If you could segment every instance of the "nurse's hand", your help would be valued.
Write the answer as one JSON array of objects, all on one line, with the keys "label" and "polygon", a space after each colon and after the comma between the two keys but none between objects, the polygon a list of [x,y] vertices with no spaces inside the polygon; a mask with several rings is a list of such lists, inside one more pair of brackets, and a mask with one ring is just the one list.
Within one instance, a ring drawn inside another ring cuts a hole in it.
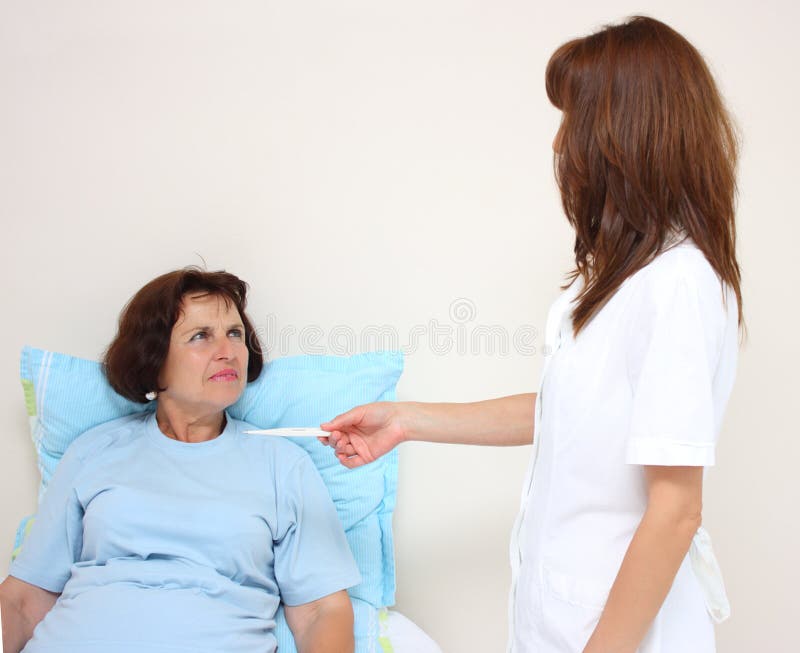
[{"label": "nurse's hand", "polygon": [[370,463],[390,451],[399,444],[408,439],[408,431],[404,414],[404,404],[396,402],[376,402],[358,406],[321,425],[321,429],[330,433],[329,437],[320,437],[319,441],[334,448],[336,456],[345,467],[354,468]]}]

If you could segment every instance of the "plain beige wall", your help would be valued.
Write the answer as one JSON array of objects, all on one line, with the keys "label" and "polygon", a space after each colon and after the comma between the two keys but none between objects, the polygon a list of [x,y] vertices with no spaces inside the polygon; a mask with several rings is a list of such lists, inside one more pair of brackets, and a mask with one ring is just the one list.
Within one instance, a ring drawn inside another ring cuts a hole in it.
[{"label": "plain beige wall", "polygon": [[[632,13],[648,13],[675,26],[705,53],[745,134],[740,179],[739,237],[749,341],[743,350],[714,468],[707,477],[705,515],[730,592],[734,616],[718,630],[720,652],[793,651],[798,570],[797,398],[796,246],[800,240],[795,199],[798,179],[796,3],[787,2],[736,3],[687,1],[538,3],[517,1],[273,2],[57,1],[0,3],[0,214],[3,223],[0,400],[6,419],[0,447],[0,560],[8,558],[17,521],[35,508],[36,473],[17,372],[19,349],[24,343],[95,358],[111,338],[121,305],[143,282],[169,269],[201,261],[235,272],[252,283],[251,315],[263,329],[286,330],[286,347],[274,345],[273,356],[309,350],[298,336],[303,327],[318,327],[322,351],[333,353],[329,335],[338,324],[363,334],[369,325],[391,325],[405,347],[416,325],[506,329],[543,329],[546,312],[570,263],[572,239],[552,180],[551,145],[559,114],[547,103],[542,76],[549,54],[562,41]],[[509,531],[517,508],[528,448],[498,450],[421,445],[403,447],[396,529],[399,609],[437,638],[446,653],[501,651],[506,641]],[[442,352],[424,339],[408,356],[399,398],[464,401],[536,389],[542,358],[512,348],[504,355],[482,345]]]}]

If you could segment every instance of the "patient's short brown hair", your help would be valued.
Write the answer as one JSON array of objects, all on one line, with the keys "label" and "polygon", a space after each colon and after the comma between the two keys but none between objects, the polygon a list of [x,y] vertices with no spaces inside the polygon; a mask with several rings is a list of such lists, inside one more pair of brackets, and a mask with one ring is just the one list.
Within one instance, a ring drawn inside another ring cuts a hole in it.
[{"label": "patient's short brown hair", "polygon": [[135,402],[146,403],[145,393],[163,390],[158,387],[158,377],[167,356],[173,327],[179,318],[183,299],[188,294],[219,296],[237,308],[245,328],[245,341],[249,352],[247,381],[251,382],[258,378],[263,366],[263,355],[260,343],[250,320],[245,312],[247,284],[234,275],[223,271],[208,272],[194,265],[164,274],[150,281],[131,298],[120,314],[118,332],[106,351],[103,361],[103,369],[110,384],[117,393]]}]

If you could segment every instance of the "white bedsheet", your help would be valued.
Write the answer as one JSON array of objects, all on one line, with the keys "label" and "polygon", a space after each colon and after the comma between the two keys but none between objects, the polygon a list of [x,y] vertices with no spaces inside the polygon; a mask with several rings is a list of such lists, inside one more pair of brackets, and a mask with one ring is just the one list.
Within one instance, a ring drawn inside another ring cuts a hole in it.
[{"label": "white bedsheet", "polygon": [[381,617],[380,624],[381,633],[380,637],[381,643],[386,642],[391,646],[385,653],[442,653],[440,647],[417,625],[399,612],[389,610]]}]

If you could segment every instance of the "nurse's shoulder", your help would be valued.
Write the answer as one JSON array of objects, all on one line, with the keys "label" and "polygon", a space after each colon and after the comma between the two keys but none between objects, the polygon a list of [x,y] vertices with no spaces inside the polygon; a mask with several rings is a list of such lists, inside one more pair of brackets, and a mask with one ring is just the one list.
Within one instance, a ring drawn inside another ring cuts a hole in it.
[{"label": "nurse's shoulder", "polygon": [[662,252],[636,274],[639,279],[640,290],[639,295],[642,302],[654,310],[664,309],[677,292],[690,292],[697,297],[701,304],[713,307],[721,305],[725,289],[723,284],[713,267],[693,240],[688,238]]},{"label": "nurse's shoulder", "polygon": [[637,280],[629,315],[631,327],[628,332],[628,349],[632,367],[636,368],[648,350],[687,351],[701,343],[710,363],[717,361],[727,333],[735,329],[736,315],[736,299],[729,287],[720,278],[703,253],[692,240],[688,238],[663,252],[636,274]]}]

